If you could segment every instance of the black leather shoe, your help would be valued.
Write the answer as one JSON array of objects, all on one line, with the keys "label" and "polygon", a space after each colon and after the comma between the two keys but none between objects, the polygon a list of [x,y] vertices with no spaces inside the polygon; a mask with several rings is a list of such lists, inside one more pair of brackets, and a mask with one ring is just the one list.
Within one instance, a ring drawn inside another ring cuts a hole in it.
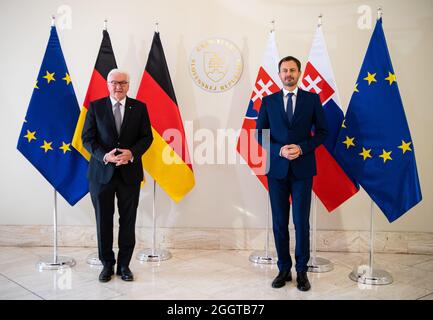
[{"label": "black leather shoe", "polygon": [[118,266],[116,274],[122,277],[120,278],[125,281],[133,281],[133,274],[129,268],[128,266]]},{"label": "black leather shoe", "polygon": [[292,281],[291,271],[280,271],[276,278],[273,280],[272,285],[273,288],[280,288],[284,286],[285,286],[286,282],[288,282]]},{"label": "black leather shoe", "polygon": [[102,282],[107,282],[111,280],[111,277],[114,273],[114,267],[110,265],[106,265],[108,266],[104,266],[99,276],[99,281]]},{"label": "black leather shoe", "polygon": [[298,272],[297,275],[297,288],[301,291],[306,291],[310,290],[311,286],[307,276],[307,272]]}]

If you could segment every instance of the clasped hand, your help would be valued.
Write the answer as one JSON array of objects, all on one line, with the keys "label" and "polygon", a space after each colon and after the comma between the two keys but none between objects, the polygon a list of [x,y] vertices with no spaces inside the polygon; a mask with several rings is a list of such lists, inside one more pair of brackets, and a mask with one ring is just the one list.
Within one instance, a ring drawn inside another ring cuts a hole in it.
[{"label": "clasped hand", "polygon": [[[115,163],[116,166],[118,166],[126,164],[132,159],[132,154],[130,150],[126,149],[115,148],[108,153],[107,154],[105,158],[106,161],[111,163]],[[116,155],[115,154],[116,152],[120,152]]]},{"label": "clasped hand", "polygon": [[282,148],[281,155],[285,158],[289,160],[293,160],[299,157],[301,153],[300,147],[298,145],[294,144],[289,144],[291,145],[286,145]]}]

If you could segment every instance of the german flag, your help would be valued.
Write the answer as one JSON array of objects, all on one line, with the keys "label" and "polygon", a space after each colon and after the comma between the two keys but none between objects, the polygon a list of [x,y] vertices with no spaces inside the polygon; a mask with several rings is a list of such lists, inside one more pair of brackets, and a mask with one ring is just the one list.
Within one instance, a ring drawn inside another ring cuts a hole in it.
[{"label": "german flag", "polygon": [[90,158],[90,153],[84,148],[81,137],[84,124],[87,112],[90,102],[100,99],[109,95],[109,92],[107,86],[107,77],[109,72],[117,67],[113,50],[108,32],[104,29],[103,33],[103,37],[96,62],[91,78],[83,105],[77,124],[73,138],[72,144],[76,150],[78,150],[89,162]]},{"label": "german flag", "polygon": [[169,196],[178,203],[195,185],[194,173],[190,159],[182,120],[170,76],[159,33],[155,32],[147,62],[137,94],[137,99],[145,103],[147,107],[152,127],[152,131],[154,139],[151,146],[142,157],[143,167]]}]

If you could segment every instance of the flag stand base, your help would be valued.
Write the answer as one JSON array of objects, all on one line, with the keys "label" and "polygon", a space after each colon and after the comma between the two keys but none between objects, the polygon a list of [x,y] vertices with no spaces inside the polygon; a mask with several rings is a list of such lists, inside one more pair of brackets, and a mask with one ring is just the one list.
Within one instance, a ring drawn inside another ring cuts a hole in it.
[{"label": "flag stand base", "polygon": [[172,257],[171,253],[167,250],[161,249],[147,249],[140,251],[137,255],[137,259],[142,262],[157,262],[167,260],[171,258]]},{"label": "flag stand base", "polygon": [[267,205],[266,228],[266,237],[265,250],[261,251],[253,251],[249,257],[249,261],[255,264],[264,264],[262,265],[271,264],[276,264],[278,259],[277,255],[278,254],[274,251],[269,250],[270,242],[269,240],[270,236],[269,228],[270,222],[269,223],[270,217],[270,203],[269,192],[268,194]]},{"label": "flag stand base", "polygon": [[39,271],[50,270],[56,270],[73,267],[76,263],[74,259],[70,257],[66,256],[58,256],[58,243],[57,220],[57,192],[54,188],[54,200],[53,221],[54,219],[53,228],[54,235],[53,244],[53,254],[48,256],[43,256],[36,264],[36,266]]},{"label": "flag stand base", "polygon": [[95,266],[102,266],[102,264],[100,260],[99,259],[98,253],[94,252],[94,253],[89,254],[87,258],[86,257],[86,262],[88,265]]},{"label": "flag stand base", "polygon": [[391,274],[384,270],[372,268],[370,271],[370,267],[366,265],[360,265],[355,267],[353,271],[349,274],[349,278],[354,281],[360,283],[370,285],[384,285],[391,284],[393,281]]},{"label": "flag stand base", "polygon": [[313,210],[312,223],[313,227],[312,230],[312,246],[310,258],[307,264],[308,272],[317,273],[323,273],[331,271],[334,269],[334,264],[330,260],[323,258],[317,256],[317,204],[318,200],[317,199],[317,195],[312,191],[312,212]]},{"label": "flag stand base", "polygon": [[36,264],[37,268],[39,271],[48,270],[56,270],[64,268],[69,268],[75,266],[76,263],[74,259],[70,257],[64,256],[57,256],[57,257],[53,262],[53,258],[52,256],[46,257],[41,257],[41,260]]},{"label": "flag stand base", "polygon": [[308,263],[308,272],[317,273],[323,273],[332,271],[334,268],[334,264],[329,260],[324,258],[318,257],[311,257]]},{"label": "flag stand base", "polygon": [[142,262],[158,262],[170,259],[172,257],[171,253],[167,250],[163,249],[156,249],[156,191],[156,179],[153,182],[153,196],[152,215],[153,225],[152,240],[152,244],[151,248],[149,248],[142,250],[137,254],[136,259]]},{"label": "flag stand base", "polygon": [[277,262],[277,256],[275,252],[258,251],[254,251],[249,257],[249,261],[256,264],[276,264]]},{"label": "flag stand base", "polygon": [[371,200],[370,231],[370,242],[369,263],[368,265],[364,264],[359,265],[355,265],[352,271],[349,275],[349,278],[354,281],[362,284],[371,285],[385,285],[393,283],[393,279],[390,273],[384,270],[374,268],[374,232],[373,228],[374,224],[374,208],[375,206],[373,200]]}]

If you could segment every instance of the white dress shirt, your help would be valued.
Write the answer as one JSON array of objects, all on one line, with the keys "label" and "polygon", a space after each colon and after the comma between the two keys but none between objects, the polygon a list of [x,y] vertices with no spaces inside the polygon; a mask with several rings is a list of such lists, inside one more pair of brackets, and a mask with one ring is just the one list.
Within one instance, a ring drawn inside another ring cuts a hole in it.
[{"label": "white dress shirt", "polygon": [[[120,104],[120,109],[122,122],[123,122],[125,111],[126,97],[119,101],[110,96],[111,104],[112,102],[112,107],[113,115],[114,115],[115,105],[118,101]],[[109,163],[106,161],[106,158],[107,154],[105,154],[103,158],[104,165]],[[133,162],[133,156],[132,159],[129,161]]]},{"label": "white dress shirt", "polygon": [[[284,109],[286,113],[287,111],[288,93],[293,93],[292,98],[292,113],[294,116],[296,105],[298,91],[298,87],[297,87],[292,91],[290,91],[284,88],[283,89],[283,95]],[[285,147],[283,146],[280,150],[279,155],[282,156],[282,149]],[[299,145],[298,146],[300,150],[300,155],[302,155],[302,150]]]},{"label": "white dress shirt", "polygon": [[293,114],[295,113],[296,103],[298,91],[298,87],[297,87],[292,91],[290,91],[284,88],[283,87],[283,92],[284,108],[287,113],[287,105],[288,97],[288,93],[293,93],[292,99],[292,103],[293,109],[292,108]]},{"label": "white dress shirt", "polygon": [[120,107],[121,117],[122,121],[123,121],[125,110],[126,97],[119,101],[110,96],[111,104],[112,102],[112,106],[113,116],[114,114],[115,105],[118,101],[120,103]]}]

